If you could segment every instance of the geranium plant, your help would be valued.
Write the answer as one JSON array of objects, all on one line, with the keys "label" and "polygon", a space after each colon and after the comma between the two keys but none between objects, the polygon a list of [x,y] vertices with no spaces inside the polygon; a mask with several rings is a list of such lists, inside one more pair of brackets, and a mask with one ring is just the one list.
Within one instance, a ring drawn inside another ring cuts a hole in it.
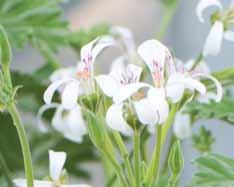
[{"label": "geranium plant", "polygon": [[[181,186],[181,176],[184,166],[183,146],[181,145],[184,139],[191,138],[193,146],[201,155],[192,162],[197,168],[191,181],[187,186],[221,186],[234,186],[234,159],[212,153],[212,146],[216,139],[203,125],[198,134],[194,134],[192,127],[197,120],[217,118],[230,124],[234,123],[233,97],[228,90],[234,83],[234,67],[211,72],[207,62],[207,55],[218,55],[222,50],[221,46],[223,39],[234,41],[234,35],[231,29],[234,22],[234,9],[233,4],[225,8],[219,0],[200,0],[194,10],[200,22],[206,22],[203,13],[209,6],[218,7],[210,14],[211,29],[203,46],[200,54],[196,58],[183,63],[163,41],[163,35],[178,4],[177,0],[162,0],[162,5],[165,9],[165,20],[159,35],[155,38],[151,38],[136,45],[132,32],[127,28],[119,26],[105,25],[99,25],[88,31],[70,32],[67,26],[67,22],[61,19],[62,12],[57,1],[45,0],[36,0],[32,1],[22,0],[17,1],[1,0],[0,5],[0,108],[2,113],[0,117],[0,186],[33,187],[88,187],[90,174],[80,166],[82,162],[97,161],[103,165],[104,178],[101,184],[97,184],[93,186],[122,187],[156,187],[167,186],[172,187]],[[40,52],[44,58],[46,63],[32,74],[24,74],[11,70],[11,61],[15,58],[11,48],[17,47],[22,50],[25,44],[30,44]],[[70,67],[62,67],[57,56],[57,50],[65,47],[71,47],[79,56],[77,63]],[[108,48],[115,50],[121,50],[121,55],[114,58],[107,56],[101,65],[110,67],[109,73],[105,73],[99,65],[100,61],[99,56]],[[24,113],[29,113],[34,120],[30,124],[24,124]],[[84,177],[88,185],[76,181],[76,177]],[[149,143],[153,141],[153,148],[149,149]],[[70,173],[72,180],[67,180]]]}]

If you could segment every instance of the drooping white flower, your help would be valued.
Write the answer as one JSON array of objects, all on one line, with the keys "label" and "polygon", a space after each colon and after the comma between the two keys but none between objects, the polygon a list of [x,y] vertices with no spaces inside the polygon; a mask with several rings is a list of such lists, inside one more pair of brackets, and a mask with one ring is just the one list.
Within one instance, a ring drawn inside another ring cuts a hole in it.
[{"label": "drooping white flower", "polygon": [[[225,15],[225,11],[220,1],[218,0],[200,0],[198,4],[196,9],[196,13],[201,23],[202,21],[202,24],[205,20],[203,16],[203,11],[210,7],[217,7],[220,12],[220,18],[215,20],[210,31],[210,32],[207,37],[205,43],[203,50],[203,54],[204,56],[211,55],[217,55],[220,51],[223,39],[223,38],[230,41],[234,41],[234,32],[230,30],[230,29],[226,27],[225,22],[227,23],[229,18]],[[233,8],[231,4],[230,9],[233,12],[232,7]]]},{"label": "drooping white flower", "polygon": [[106,122],[112,129],[120,131],[124,134],[129,135],[132,133],[132,130],[125,120],[124,118],[123,109],[125,102],[130,99],[130,101],[132,96],[137,93],[140,88],[148,87],[148,84],[139,82],[142,71],[142,68],[136,65],[132,64],[124,65],[125,60],[121,57],[113,62],[110,73],[107,75],[100,75],[95,78],[97,82],[104,94],[112,98],[113,98],[114,103],[108,110],[106,116]]},{"label": "drooping white flower", "polygon": [[[55,152],[51,150],[49,152],[49,169],[50,173],[51,181],[34,180],[34,186],[37,187],[77,187],[90,187],[90,186],[82,184],[78,185],[72,185],[62,184],[60,180],[61,174],[62,176],[62,171],[65,163],[66,157],[66,153],[64,152]],[[14,182],[17,187],[27,187],[27,180],[25,179],[15,179]]]},{"label": "drooping white flower", "polygon": [[38,113],[38,125],[41,127],[45,127],[45,126],[42,120],[42,116],[45,111],[51,108],[56,108],[55,114],[54,115],[52,119],[52,124],[53,128],[59,132],[64,135],[65,138],[69,140],[77,143],[81,143],[83,139],[83,136],[87,134],[87,130],[85,122],[83,118],[81,109],[79,105],[76,105],[73,109],[69,109],[69,110],[63,108],[62,105],[52,103],[54,104],[46,105],[45,105],[41,107]]},{"label": "drooping white flower", "polygon": [[106,36],[102,36],[104,37],[97,38],[86,45],[81,49],[81,62],[78,63],[77,67],[73,68],[69,68],[61,69],[55,72],[51,77],[52,84],[48,87],[44,94],[44,100],[46,104],[50,104],[52,102],[52,98],[56,90],[59,90],[61,93],[61,99],[63,107],[67,109],[70,109],[76,106],[78,96],[84,94],[91,94],[94,90],[93,80],[94,78],[94,71],[93,69],[95,60],[98,54],[105,48],[109,46],[114,45],[114,41],[112,37]]},{"label": "drooping white flower", "polygon": [[192,135],[191,122],[189,114],[185,114],[181,112],[180,112],[176,114],[173,127],[174,132],[176,137],[180,139],[183,139],[188,138]]}]

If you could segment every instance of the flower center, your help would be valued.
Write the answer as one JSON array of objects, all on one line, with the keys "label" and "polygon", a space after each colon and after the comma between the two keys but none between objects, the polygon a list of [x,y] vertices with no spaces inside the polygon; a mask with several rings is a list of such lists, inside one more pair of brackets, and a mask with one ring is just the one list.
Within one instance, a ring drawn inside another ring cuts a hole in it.
[{"label": "flower center", "polygon": [[135,83],[139,80],[138,79],[137,75],[133,74],[135,73],[133,72],[128,69],[127,68],[126,72],[121,74],[120,84],[121,83],[123,85],[134,83]]},{"label": "flower center", "polygon": [[152,70],[153,68],[152,74],[154,82],[156,87],[161,87],[163,84],[163,66],[162,68],[161,64],[157,63],[159,62],[155,60],[154,59],[152,64],[153,66]]},{"label": "flower center", "polygon": [[77,74],[77,78],[83,80],[87,81],[90,77],[91,79],[92,73],[91,75],[92,69],[92,58],[91,54],[88,54],[86,58],[83,58],[81,64],[82,62],[82,68],[81,66],[80,70],[78,70]]}]

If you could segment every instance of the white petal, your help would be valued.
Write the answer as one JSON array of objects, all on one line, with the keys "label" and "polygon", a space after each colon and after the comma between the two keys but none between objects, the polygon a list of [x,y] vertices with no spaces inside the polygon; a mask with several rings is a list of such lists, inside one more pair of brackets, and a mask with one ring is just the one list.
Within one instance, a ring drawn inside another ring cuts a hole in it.
[{"label": "white petal", "polygon": [[201,74],[196,74],[193,76],[198,77],[203,77],[207,79],[209,79],[214,82],[214,83],[216,87],[217,91],[216,100],[215,98],[216,102],[220,102],[222,100],[223,92],[222,86],[218,80],[212,76],[211,75],[203,74],[199,73]]},{"label": "white petal", "polygon": [[99,37],[96,38],[81,48],[80,54],[81,58],[81,61],[85,60],[84,59],[86,60],[87,58],[92,56],[92,50],[95,44],[99,39]]},{"label": "white petal", "polygon": [[118,90],[113,97],[113,99],[114,103],[118,104],[122,102],[130,97],[135,93],[137,93],[137,91],[141,88],[145,87],[149,87],[149,85],[145,83],[130,83],[132,84],[127,84],[122,86],[118,88]]},{"label": "white petal", "polygon": [[76,67],[70,67],[66,68],[63,68],[59,69],[52,73],[52,74],[49,78],[51,82],[54,82],[60,80],[69,78],[73,78],[75,74],[76,70]]},{"label": "white petal", "polygon": [[177,84],[183,85],[185,89],[188,89],[192,91],[197,90],[201,95],[205,95],[206,91],[206,87],[199,81],[189,76],[179,73],[175,74],[173,74],[173,75],[169,77],[168,84],[169,85],[175,85],[173,84],[179,85]]},{"label": "white petal", "polygon": [[80,106],[78,104],[75,108],[69,111],[68,112],[68,113],[64,118],[65,125],[67,129],[65,134],[64,134],[66,138],[77,143],[81,143],[83,139],[83,136],[88,133],[87,132],[85,121],[84,121]]},{"label": "white petal", "polygon": [[101,89],[104,93],[106,95],[109,97],[111,97],[118,92],[117,82],[110,76],[108,75],[98,75],[100,76],[96,76],[95,78],[97,82]]},{"label": "white petal", "polygon": [[59,104],[55,103],[53,103],[49,105],[44,105],[41,107],[40,108],[37,114],[36,119],[37,117],[37,122],[39,130],[42,132],[48,132],[48,129],[46,125],[43,121],[43,118],[42,117],[45,111],[52,108],[55,108],[59,107]]},{"label": "white petal", "polygon": [[114,130],[118,131],[124,134],[125,135],[132,135],[133,131],[129,125],[128,125],[123,116],[123,112],[122,111],[123,106],[122,104],[116,105],[118,104],[113,104],[115,105],[110,106],[106,114],[106,121],[108,126]]},{"label": "white petal", "polygon": [[234,32],[229,30],[230,31],[226,31],[224,34],[224,38],[229,41],[232,41],[233,43],[234,39]]},{"label": "white petal", "polygon": [[191,127],[190,116],[187,114],[178,113],[175,118],[175,121],[173,126],[174,132],[177,138],[183,139],[186,138],[190,137],[192,133],[191,131]]},{"label": "white petal", "polygon": [[218,55],[218,54],[220,51],[222,43],[224,31],[224,27],[222,22],[218,21],[216,21],[212,27],[208,36],[206,39],[206,40],[203,51],[204,56],[211,55]]},{"label": "white petal", "polygon": [[159,124],[163,124],[166,120],[168,116],[169,112],[169,106],[165,97],[165,91],[162,89],[153,88],[149,89],[147,97],[149,98],[152,106],[153,106],[154,110],[156,110],[159,116],[159,120],[158,122]]},{"label": "white petal", "polygon": [[58,180],[61,174],[63,167],[65,163],[66,157],[66,153],[64,152],[55,152],[51,150],[49,152],[50,169],[50,175],[53,180],[56,181]]},{"label": "white petal", "polygon": [[125,64],[126,58],[123,56],[121,56],[117,58],[112,62],[110,70],[110,74],[116,81],[120,82],[122,78],[122,75],[126,73],[126,68]]},{"label": "white petal", "polygon": [[164,67],[165,59],[167,52],[169,53],[169,51],[167,47],[160,42],[156,40],[148,40],[144,42],[138,47],[138,52],[141,57],[145,62],[148,66],[151,71],[153,71],[152,63],[155,61],[156,61],[163,67]]},{"label": "white petal", "polygon": [[68,83],[65,87],[62,93],[62,104],[64,108],[69,109],[73,108],[77,103],[77,99],[78,99],[80,83],[77,81],[72,81]]},{"label": "white petal", "polygon": [[204,96],[198,96],[197,99],[200,103],[205,103],[206,104],[210,103],[211,100],[216,100],[216,96],[217,97],[215,93],[211,92],[206,92],[208,93]]},{"label": "white petal", "polygon": [[141,75],[141,74],[143,70],[143,68],[137,65],[132,64],[128,64],[127,68],[127,72],[132,75],[133,78],[134,76],[134,81],[137,82],[139,82]]},{"label": "white petal", "polygon": [[150,100],[146,98],[142,99],[141,100],[134,103],[136,113],[140,122],[143,124],[153,126],[157,124],[159,120],[159,115],[157,111],[158,110],[155,110],[154,106]]},{"label": "white petal", "polygon": [[123,27],[115,26],[113,27],[112,27],[110,32],[115,35],[119,35],[123,41],[129,54],[131,55],[132,52],[135,51],[135,43],[134,41],[132,32],[127,28]]},{"label": "white petal", "polygon": [[60,132],[61,133],[62,133],[66,132],[66,128],[67,129],[64,121],[63,114],[64,108],[60,105],[55,112],[51,122],[53,127],[54,127],[54,129]]},{"label": "white petal", "polygon": [[166,87],[166,93],[167,97],[171,99],[173,103],[175,103],[179,102],[182,98],[184,94],[185,88],[183,84],[177,83],[173,83],[171,84],[167,84]]},{"label": "white petal", "polygon": [[[34,180],[34,187],[53,187],[52,182],[48,181],[44,181]],[[13,180],[13,181],[16,186],[17,187],[27,187],[27,180],[25,179],[17,179]]]},{"label": "white petal", "polygon": [[215,6],[219,8],[220,9],[224,8],[222,6],[222,5],[219,0],[200,0],[196,8],[196,14],[200,22],[204,22],[203,13],[203,11],[207,8],[211,6]]},{"label": "white petal", "polygon": [[52,98],[55,92],[61,85],[66,83],[67,82],[71,80],[69,79],[64,79],[56,81],[51,84],[50,85],[46,90],[44,93],[43,97],[46,104],[51,104]]},{"label": "white petal", "polygon": [[115,44],[115,42],[113,38],[109,36],[102,36],[102,38],[101,36],[92,50],[92,57],[94,62],[96,58],[101,51],[105,48],[109,46],[111,46]]}]

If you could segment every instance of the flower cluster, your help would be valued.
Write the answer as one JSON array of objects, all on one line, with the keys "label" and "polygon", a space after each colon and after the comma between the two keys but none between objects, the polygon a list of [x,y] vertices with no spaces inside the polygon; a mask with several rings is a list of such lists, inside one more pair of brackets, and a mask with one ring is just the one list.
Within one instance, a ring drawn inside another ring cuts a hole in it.
[{"label": "flower cluster", "polygon": [[[46,109],[55,105],[57,109],[52,121],[53,126],[67,138],[77,142],[81,142],[82,138],[87,132],[85,122],[82,115],[82,108],[87,106],[81,100],[95,93],[100,94],[100,89],[105,96],[112,99],[112,103],[109,107],[105,115],[107,125],[112,129],[120,132],[125,135],[132,135],[134,130],[139,128],[143,125],[147,125],[150,132],[154,132],[155,125],[162,125],[167,119],[171,105],[181,102],[190,101],[199,94],[204,97],[207,93],[206,87],[201,80],[205,78],[213,81],[217,89],[217,93],[214,98],[217,103],[222,99],[222,88],[219,82],[207,72],[203,71],[199,69],[202,63],[194,69],[192,69],[193,61],[186,65],[173,58],[168,48],[160,42],[156,40],[148,40],[144,42],[136,49],[131,32],[127,28],[115,27],[111,29],[112,36],[104,36],[97,38],[86,45],[81,50],[81,61],[78,62],[77,67],[66,68],[58,70],[50,76],[51,84],[44,93],[44,100],[47,105]],[[124,50],[124,54],[112,61],[110,72],[111,73],[96,75],[94,71],[94,63],[97,56],[103,49],[112,46],[121,46]],[[152,85],[148,82],[143,82],[142,77],[143,67],[150,72],[152,79]],[[61,97],[61,104],[53,104],[52,99],[56,89]],[[134,62],[137,56],[139,62],[141,58],[146,66],[142,63],[140,65]],[[95,106],[100,101],[95,101]]]}]

